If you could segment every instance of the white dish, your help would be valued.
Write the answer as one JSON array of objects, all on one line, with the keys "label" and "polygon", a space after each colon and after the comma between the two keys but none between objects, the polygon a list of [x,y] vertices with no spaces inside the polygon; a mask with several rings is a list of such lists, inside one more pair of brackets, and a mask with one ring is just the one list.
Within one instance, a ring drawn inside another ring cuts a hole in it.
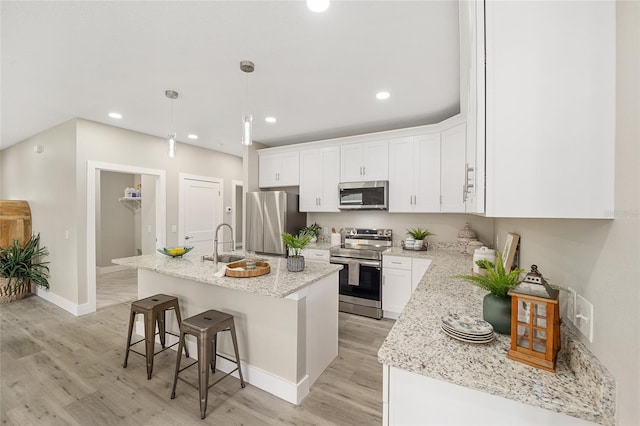
[{"label": "white dish", "polygon": [[447,326],[448,328],[463,334],[478,336],[486,335],[493,332],[493,327],[486,321],[463,314],[451,313],[441,318],[443,324]]},{"label": "white dish", "polygon": [[486,335],[478,336],[470,335],[457,332],[449,329],[443,325],[441,327],[443,331],[450,335],[454,335],[458,337],[470,340],[477,340],[481,341],[483,340],[492,339],[494,335],[494,333],[490,333]]},{"label": "white dish", "polygon": [[443,327],[442,330],[445,334],[454,339],[468,343],[479,344],[483,344],[491,342],[494,338],[494,335],[491,335],[491,337],[480,340],[474,340],[467,338],[461,337],[447,332]]}]

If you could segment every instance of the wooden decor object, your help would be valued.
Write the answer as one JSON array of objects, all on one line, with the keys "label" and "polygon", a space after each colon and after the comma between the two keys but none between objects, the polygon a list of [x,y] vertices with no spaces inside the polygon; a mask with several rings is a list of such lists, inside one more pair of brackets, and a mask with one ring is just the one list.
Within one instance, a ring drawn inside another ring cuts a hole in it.
[{"label": "wooden decor object", "polygon": [[[242,278],[253,277],[264,275],[270,273],[270,264],[266,262],[259,261],[255,262],[256,264],[256,268],[251,270],[246,270],[246,261],[238,261],[240,262],[229,263],[226,270],[225,275],[232,277],[238,277]],[[229,268],[240,268],[238,267],[245,268],[245,270],[233,270]]]},{"label": "wooden decor object", "polygon": [[29,241],[32,235],[32,223],[30,207],[27,201],[9,200],[0,200],[0,247],[5,248],[11,246],[14,240],[18,240],[20,245],[23,246]]}]

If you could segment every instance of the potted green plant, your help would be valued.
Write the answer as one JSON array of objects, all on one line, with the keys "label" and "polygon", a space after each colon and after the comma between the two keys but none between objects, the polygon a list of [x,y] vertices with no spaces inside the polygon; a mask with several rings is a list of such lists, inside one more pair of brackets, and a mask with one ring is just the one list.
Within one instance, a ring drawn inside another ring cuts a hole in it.
[{"label": "potted green plant", "polygon": [[517,269],[507,272],[503,265],[503,258],[501,253],[497,251],[496,264],[485,259],[476,260],[476,263],[484,273],[478,276],[472,275],[458,275],[457,277],[465,280],[489,292],[483,299],[483,319],[491,324],[496,332],[503,334],[509,335],[511,331],[511,297],[506,294],[510,289],[520,282],[520,275],[525,270]]},{"label": "potted green plant", "polygon": [[46,265],[50,262],[44,262],[40,259],[49,254],[46,247],[39,247],[40,234],[31,237],[23,247],[15,239],[10,247],[0,248],[0,303],[6,303],[21,299],[30,292],[32,283],[48,290],[49,269]]},{"label": "potted green plant", "polygon": [[413,249],[417,250],[427,249],[427,242],[423,240],[430,235],[434,235],[427,229],[423,229],[418,227],[411,229],[407,229],[407,235],[410,235],[414,240]]},{"label": "potted green plant", "polygon": [[311,232],[303,230],[296,236],[289,233],[282,233],[282,240],[287,250],[288,255],[287,260],[287,269],[292,272],[299,272],[303,270],[305,266],[304,262],[304,258],[301,254],[301,252],[310,242],[313,236]]},{"label": "potted green plant", "polygon": [[309,242],[316,242],[320,232],[321,228],[320,224],[314,223],[304,228],[303,229],[302,231],[313,234],[311,241]]}]

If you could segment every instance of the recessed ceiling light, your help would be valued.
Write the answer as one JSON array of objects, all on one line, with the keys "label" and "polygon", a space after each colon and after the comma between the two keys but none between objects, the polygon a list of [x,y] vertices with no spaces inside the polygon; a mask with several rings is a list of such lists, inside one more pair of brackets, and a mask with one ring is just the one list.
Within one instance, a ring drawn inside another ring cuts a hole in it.
[{"label": "recessed ceiling light", "polygon": [[376,94],[376,98],[379,100],[385,100],[389,98],[390,97],[390,93],[385,91],[381,91]]},{"label": "recessed ceiling light", "polygon": [[276,123],[277,119],[275,117],[269,116],[270,117],[266,117],[265,120],[268,123]]},{"label": "recessed ceiling light", "polygon": [[314,12],[322,12],[326,11],[329,7],[330,3],[330,0],[307,0],[306,4],[309,9],[310,10]]},{"label": "recessed ceiling light", "polygon": [[198,135],[194,134],[188,134],[188,138],[193,140],[197,140],[198,139]]},{"label": "recessed ceiling light", "polygon": [[116,119],[120,119],[122,118],[122,114],[115,112],[111,112],[107,115],[109,115],[109,117]]}]

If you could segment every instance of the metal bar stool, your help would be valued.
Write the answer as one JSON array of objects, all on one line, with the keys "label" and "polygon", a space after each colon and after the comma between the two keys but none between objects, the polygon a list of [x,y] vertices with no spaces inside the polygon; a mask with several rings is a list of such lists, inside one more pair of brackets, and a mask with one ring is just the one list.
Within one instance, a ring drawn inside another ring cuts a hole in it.
[{"label": "metal bar stool", "polygon": [[[238,371],[241,387],[245,388],[240,362],[233,316],[216,310],[210,310],[187,319],[182,322],[174,381],[171,395],[171,399],[175,399],[175,392],[178,379],[195,388],[196,386],[180,377],[179,373],[198,363],[199,385],[201,419],[205,419],[208,396],[208,389],[234,372]],[[185,344],[185,338],[187,334],[195,336],[197,340],[198,360],[181,369],[181,351]],[[222,331],[230,331],[235,353],[235,360],[216,353],[217,333]],[[217,355],[236,364],[236,368],[209,385],[209,370],[207,366],[210,365],[211,371],[215,374],[216,359]]]},{"label": "metal bar stool", "polygon": [[[165,338],[167,333],[180,338],[179,335],[166,330],[165,323],[165,314],[167,310],[174,309],[179,327],[181,327],[181,317],[179,305],[177,297],[160,294],[132,302],[128,332],[128,336],[123,368],[127,367],[129,352],[133,352],[146,358],[147,373],[148,379],[151,379],[154,356],[178,344],[177,342],[165,348]],[[131,340],[136,314],[144,314],[144,320],[145,338],[131,344]],[[145,352],[144,354],[131,348],[131,347],[145,340]],[[161,345],[163,349],[154,353],[155,347],[155,338],[156,334],[160,336]],[[184,350],[186,357],[189,357],[186,346]],[[158,327],[158,333],[155,332],[156,322]],[[182,351],[180,351],[179,356],[181,355]]]}]

